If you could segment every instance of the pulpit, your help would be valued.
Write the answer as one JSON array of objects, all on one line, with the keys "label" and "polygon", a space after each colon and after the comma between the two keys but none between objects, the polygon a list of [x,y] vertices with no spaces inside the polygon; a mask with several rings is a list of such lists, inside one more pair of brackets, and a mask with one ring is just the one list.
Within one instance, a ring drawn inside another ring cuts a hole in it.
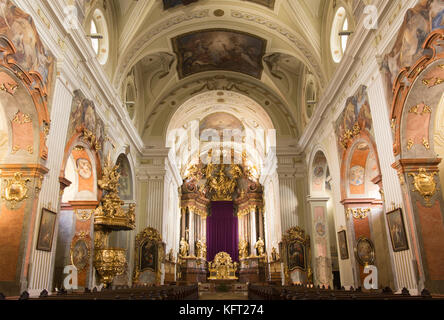
[{"label": "pulpit", "polygon": [[209,267],[210,277],[207,279],[211,282],[232,282],[238,279],[236,276],[236,272],[238,264],[235,261],[233,264],[231,256],[225,252],[219,252],[215,257],[213,261],[209,263]]}]

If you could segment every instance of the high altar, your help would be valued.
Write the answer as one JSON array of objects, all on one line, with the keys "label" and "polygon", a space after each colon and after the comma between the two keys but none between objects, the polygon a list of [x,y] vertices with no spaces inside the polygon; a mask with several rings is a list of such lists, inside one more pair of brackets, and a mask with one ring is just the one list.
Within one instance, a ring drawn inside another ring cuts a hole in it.
[{"label": "high altar", "polygon": [[[181,230],[180,253],[177,274],[179,281],[188,283],[195,282],[217,281],[264,282],[270,279],[270,264],[265,246],[263,189],[255,175],[255,169],[248,166],[245,151],[242,155],[242,163],[225,165],[221,160],[218,165],[210,161],[205,165],[200,162],[189,167],[181,189]],[[212,159],[211,149],[208,153],[208,159]]]}]

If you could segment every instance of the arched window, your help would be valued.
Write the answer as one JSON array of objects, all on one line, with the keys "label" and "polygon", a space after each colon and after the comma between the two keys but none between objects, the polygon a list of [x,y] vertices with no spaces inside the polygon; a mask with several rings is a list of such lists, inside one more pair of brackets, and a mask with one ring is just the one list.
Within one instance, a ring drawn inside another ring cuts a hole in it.
[{"label": "arched window", "polygon": [[108,30],[106,20],[101,10],[100,9],[96,9],[93,14],[89,26],[89,36],[91,40],[91,44],[94,51],[100,64],[104,64],[108,61],[109,41]]},{"label": "arched window", "polygon": [[340,62],[346,49],[349,36],[348,30],[350,23],[348,18],[347,13],[344,7],[340,7],[336,12],[335,16],[333,20],[330,42],[331,52],[333,60],[336,64]]}]

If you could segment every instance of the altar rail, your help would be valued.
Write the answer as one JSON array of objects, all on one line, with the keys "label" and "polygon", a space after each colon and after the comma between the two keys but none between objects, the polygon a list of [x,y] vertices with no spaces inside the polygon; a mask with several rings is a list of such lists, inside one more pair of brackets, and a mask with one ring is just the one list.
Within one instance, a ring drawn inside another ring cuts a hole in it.
[{"label": "altar rail", "polygon": [[400,294],[395,294],[389,287],[381,290],[363,291],[360,288],[347,290],[343,288],[340,290],[335,290],[318,287],[308,288],[302,285],[292,286],[258,285],[251,284],[248,287],[248,297],[252,300],[414,300],[437,299],[439,297],[433,297],[425,288],[422,292],[420,296],[411,296],[408,290],[405,287]]},{"label": "altar rail", "polygon": [[[91,291],[87,289],[85,292],[77,293],[78,292],[69,293],[65,291],[56,293],[49,295],[47,291],[44,289],[38,298],[30,298],[28,293],[26,291],[17,299],[24,300],[198,300],[198,284],[194,285],[180,286],[169,285],[152,287],[144,286],[135,286],[131,287],[123,286],[115,287],[108,289],[104,289],[100,291],[95,290]],[[0,293],[0,299],[3,297]]]}]

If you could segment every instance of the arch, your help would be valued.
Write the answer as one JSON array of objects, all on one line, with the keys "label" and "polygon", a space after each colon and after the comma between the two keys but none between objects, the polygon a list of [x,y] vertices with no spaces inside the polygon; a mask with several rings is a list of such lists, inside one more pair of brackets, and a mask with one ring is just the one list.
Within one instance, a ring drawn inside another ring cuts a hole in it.
[{"label": "arch", "polygon": [[[126,48],[123,53],[117,67],[113,82],[117,88],[122,85],[123,78],[136,63],[145,55],[145,51],[152,46],[152,43],[162,37],[165,37],[165,33],[169,31],[171,38],[185,32],[198,31],[202,26],[201,21],[205,20],[206,26],[215,28],[220,27],[228,28],[241,31],[248,29],[241,26],[247,24],[249,29],[256,29],[253,33],[269,39],[274,36],[281,40],[285,41],[294,51],[299,58],[316,73],[322,85],[327,81],[321,67],[320,58],[317,54],[312,54],[317,51],[303,39],[299,34],[290,32],[291,28],[279,22],[279,23],[263,17],[259,12],[255,11],[248,13],[234,10],[231,15],[234,21],[229,25],[221,25],[218,19],[209,15],[210,7],[201,6],[197,12],[190,16],[182,14],[158,22],[155,27],[151,29],[147,29],[133,41],[133,45]],[[221,9],[225,9],[228,12],[232,10],[224,6],[220,6]],[[179,26],[184,22],[188,22],[185,28]],[[250,18],[257,15],[257,19]]]},{"label": "arch", "polygon": [[[444,206],[443,193],[439,191],[443,182],[439,179],[441,158],[437,156],[434,136],[437,130],[436,123],[440,113],[440,104],[442,97],[442,79],[444,79],[444,53],[440,47],[444,37],[444,29],[435,29],[428,35],[422,46],[423,50],[411,67],[404,67],[399,73],[394,83],[394,96],[391,108],[391,116],[394,135],[393,151],[397,161],[391,166],[397,170],[403,192],[409,231],[412,245],[412,249],[416,256],[420,287],[434,288],[434,292],[440,292],[444,290],[443,280],[444,272],[439,263],[444,257],[444,252],[433,247],[434,239],[444,237]],[[419,181],[424,181],[430,189],[426,191]]]}]

